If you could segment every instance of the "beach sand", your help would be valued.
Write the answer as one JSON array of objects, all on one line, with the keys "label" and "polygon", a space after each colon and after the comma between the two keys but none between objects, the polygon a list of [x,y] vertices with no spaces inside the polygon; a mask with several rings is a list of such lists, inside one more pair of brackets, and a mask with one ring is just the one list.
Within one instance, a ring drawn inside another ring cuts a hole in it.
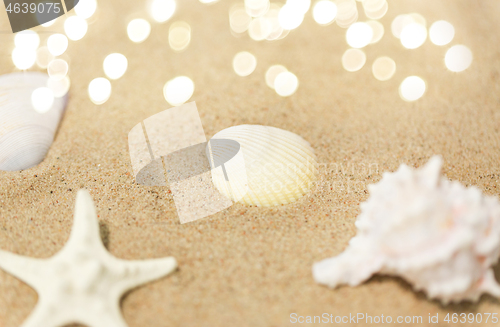
[{"label": "beach sand", "polygon": [[[367,63],[360,71],[351,74],[341,67],[341,56],[346,49],[345,30],[333,24],[324,28],[315,23],[309,11],[302,25],[283,40],[271,43],[251,41],[247,35],[236,39],[230,32],[228,18],[229,0],[206,6],[194,0],[179,1],[177,14],[166,24],[153,23],[150,37],[143,44],[133,44],[126,35],[126,25],[131,18],[147,17],[144,1],[99,1],[99,10],[83,40],[71,43],[65,57],[69,62],[72,85],[68,107],[52,147],[40,166],[20,172],[0,172],[0,249],[42,259],[55,254],[69,238],[77,189],[87,188],[95,202],[105,245],[115,257],[132,260],[174,256],[179,262],[178,272],[129,292],[122,300],[123,314],[129,326],[291,326],[290,315],[311,316],[326,313],[338,316],[361,313],[376,316],[422,316],[426,326],[429,314],[438,315],[442,326],[446,313],[492,313],[500,311],[500,301],[484,295],[479,302],[444,306],[414,291],[402,279],[378,276],[361,285],[332,290],[314,283],[311,271],[312,263],[341,253],[356,230],[354,224],[361,202],[368,198],[367,184],[379,181],[384,171],[395,171],[402,162],[418,168],[434,154],[443,155],[445,175],[466,185],[474,185],[488,195],[499,195],[500,153],[500,54],[498,48],[500,41],[499,1],[389,0],[389,11],[382,20],[386,33],[380,43],[366,47]],[[128,153],[127,135],[130,129],[145,118],[172,107],[164,100],[162,88],[167,81],[183,74],[195,82],[194,96],[207,138],[227,127],[242,124],[272,125],[298,134],[311,143],[320,164],[317,183],[309,195],[290,205],[267,208],[250,207],[238,204],[205,219],[180,225],[169,188],[136,185]],[[456,35],[450,46],[437,47],[428,40],[417,50],[405,50],[390,31],[390,23],[398,14],[418,12],[430,23],[443,19],[455,25]],[[18,327],[33,309],[38,299],[35,291],[14,277],[0,270],[0,327]],[[130,61],[125,77],[112,82],[113,92],[107,103],[97,107],[89,99],[86,86],[94,78],[103,76],[102,61],[111,52],[122,52]],[[295,95],[283,99],[265,84],[264,73],[273,64],[283,64],[299,78],[299,87]],[[460,74],[447,71],[443,60],[446,50],[453,44],[465,44],[475,54],[471,67]],[[168,47],[168,26],[179,19],[188,22],[192,29],[192,40],[186,51],[177,54]],[[0,10],[0,31],[0,70],[2,74],[16,71],[9,56],[14,46],[5,11]],[[409,75],[418,75],[427,82],[427,93],[417,102],[404,102],[397,93],[400,82]],[[386,54],[397,62],[397,72],[391,80],[381,83],[370,73],[373,60]],[[239,51],[249,51],[257,57],[257,68],[249,77],[237,77],[232,68],[232,58]],[[53,26],[36,30],[62,32],[62,19]],[[42,43],[51,34],[42,33]],[[366,19],[361,9],[360,20]]]}]

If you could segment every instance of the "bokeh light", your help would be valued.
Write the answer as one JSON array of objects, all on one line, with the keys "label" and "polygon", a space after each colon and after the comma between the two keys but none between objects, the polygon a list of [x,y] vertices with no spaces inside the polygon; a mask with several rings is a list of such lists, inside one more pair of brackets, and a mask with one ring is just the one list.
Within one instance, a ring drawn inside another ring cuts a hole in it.
[{"label": "bokeh light", "polygon": [[395,37],[399,39],[402,31],[406,26],[410,24],[415,23],[414,18],[410,15],[406,14],[402,14],[395,17],[391,24],[391,29],[392,33]]},{"label": "bokeh light", "polygon": [[41,24],[42,27],[49,27],[56,23],[57,19],[57,18],[54,19],[45,23]]},{"label": "bokeh light", "polygon": [[429,36],[432,43],[436,45],[441,46],[445,45],[449,43],[453,40],[455,34],[455,30],[452,24],[446,21],[442,20],[436,22],[431,25],[429,32]]},{"label": "bokeh light", "polygon": [[236,74],[243,77],[249,75],[255,70],[257,63],[256,57],[252,54],[248,52],[244,51],[236,54],[233,59],[233,68]]},{"label": "bokeh light", "polygon": [[367,21],[366,24],[367,24],[371,27],[373,32],[373,36],[370,42],[370,44],[373,44],[379,42],[382,38],[384,34],[384,27],[379,21],[371,20],[372,21]]},{"label": "bokeh light", "polygon": [[252,20],[251,16],[247,13],[244,6],[239,4],[237,4],[230,8],[229,15],[230,25],[231,29],[234,33],[239,34],[246,32]]},{"label": "bokeh light", "polygon": [[74,41],[76,41],[82,39],[85,35],[87,33],[88,27],[86,20],[78,16],[71,16],[66,19],[64,25],[64,29],[66,34],[68,38]]},{"label": "bokeh light", "polygon": [[130,40],[135,43],[140,43],[147,39],[151,31],[151,26],[149,22],[144,19],[143,19],[137,18],[139,19],[134,19],[130,21],[127,27],[127,33]]},{"label": "bokeh light", "polygon": [[96,12],[97,6],[97,1],[95,0],[79,0],[77,4],[74,8],[75,12],[77,16],[83,19],[87,19],[91,17]]},{"label": "bokeh light", "polygon": [[166,83],[163,90],[166,101],[170,104],[174,106],[180,105],[184,103],[190,99],[194,92],[194,82],[189,78],[185,76],[180,76],[171,80]]},{"label": "bokeh light", "polygon": [[456,72],[460,72],[466,70],[471,64],[473,60],[473,56],[471,50],[467,47],[463,45],[455,45],[449,49],[446,53],[445,58],[445,64],[447,68],[451,71]]},{"label": "bokeh light", "polygon": [[265,17],[271,28],[271,32],[266,36],[266,40],[272,41],[280,39],[286,36],[289,30],[284,30],[282,26],[280,25],[279,20],[279,13],[281,9],[281,6],[275,3],[272,3],[269,10],[264,17]]},{"label": "bokeh light", "polygon": [[298,78],[292,72],[286,71],[281,73],[277,75],[274,81],[274,88],[277,94],[283,97],[288,97],[295,93],[298,87]]},{"label": "bokeh light", "polygon": [[49,47],[44,46],[39,48],[38,48],[36,52],[36,62],[39,67],[43,69],[47,68],[48,64],[54,59],[54,57],[50,52],[48,48]]},{"label": "bokeh light", "polygon": [[333,1],[327,0],[320,0],[314,5],[313,10],[313,17],[316,22],[321,25],[327,25],[331,24],[334,20],[337,14],[337,7]]},{"label": "bokeh light", "polygon": [[169,44],[172,49],[179,52],[187,48],[190,42],[191,38],[191,28],[189,24],[183,21],[179,21],[172,24],[169,28]]},{"label": "bokeh light", "polygon": [[410,76],[405,78],[401,84],[399,88],[399,93],[402,99],[406,101],[414,101],[420,99],[424,94],[426,90],[426,85],[425,81],[421,78],[417,76]]},{"label": "bokeh light", "polygon": [[36,51],[31,49],[27,49],[19,48],[16,47],[12,52],[12,59],[14,64],[17,68],[21,70],[25,70],[30,68],[35,64],[36,60]]},{"label": "bokeh light", "polygon": [[40,38],[36,32],[30,30],[26,30],[17,33],[14,38],[15,47],[21,49],[32,50],[36,50],[38,47],[40,43]]},{"label": "bokeh light", "polygon": [[175,12],[176,8],[176,4],[175,0],[152,0],[149,10],[151,17],[157,22],[162,23],[168,21],[172,17]]},{"label": "bokeh light", "polygon": [[388,9],[388,4],[386,0],[365,0],[363,1],[362,2],[363,8],[366,16],[371,19],[379,19],[381,18],[387,13]]},{"label": "bokeh light", "polygon": [[273,30],[273,26],[272,24],[267,18],[263,17],[259,17],[252,20],[248,28],[248,31],[250,38],[256,41],[260,41],[265,39],[270,35]]},{"label": "bokeh light", "polygon": [[52,55],[57,57],[58,56],[62,55],[67,49],[68,45],[68,40],[66,36],[62,34],[52,34],[47,40],[47,46],[49,51]]},{"label": "bokeh light", "polygon": [[304,18],[304,14],[300,10],[295,7],[291,5],[285,4],[280,10],[278,17],[279,23],[282,27],[282,28],[287,30],[291,30],[295,29],[300,26]]},{"label": "bokeh light", "polygon": [[336,3],[337,9],[336,22],[338,26],[344,28],[348,28],[349,26],[357,21],[359,15],[357,10],[356,1],[354,0],[337,0]]},{"label": "bokeh light", "polygon": [[425,27],[427,26],[427,23],[425,17],[420,14],[416,13],[412,13],[408,15],[413,19],[413,22],[421,25]]},{"label": "bokeh light", "polygon": [[70,80],[68,76],[67,76],[60,80],[54,80],[50,78],[48,79],[47,83],[47,87],[52,90],[53,94],[55,98],[60,98],[64,96],[68,93],[70,86]]},{"label": "bokeh light", "polygon": [[394,75],[396,71],[396,64],[394,60],[389,57],[385,56],[384,57],[380,57],[375,60],[372,66],[372,72],[374,76],[377,80],[384,81],[391,79]]},{"label": "bokeh light", "polygon": [[266,71],[265,78],[266,83],[270,88],[274,89],[276,87],[274,86],[276,77],[281,73],[288,71],[287,68],[281,65],[273,65]]},{"label": "bokeh light", "polygon": [[99,77],[101,78],[96,78],[89,83],[88,89],[88,93],[91,100],[94,104],[99,105],[104,104],[109,98],[111,94],[111,90],[112,90],[110,81],[105,78]]},{"label": "bokeh light", "polygon": [[32,105],[35,110],[39,113],[45,113],[49,111],[52,107],[54,102],[54,95],[51,89],[45,87],[41,87],[36,89],[32,92],[31,99]]},{"label": "bokeh light", "polygon": [[121,78],[125,73],[127,69],[128,65],[128,61],[126,57],[122,54],[118,53],[112,53],[106,57],[103,63],[103,68],[105,73],[108,78],[115,80]]},{"label": "bokeh light", "polygon": [[363,67],[366,62],[366,55],[362,50],[358,49],[349,49],[347,50],[346,50],[342,57],[342,65],[344,69],[350,72],[354,72],[359,70]]},{"label": "bokeh light", "polygon": [[60,80],[67,76],[69,68],[68,64],[65,60],[61,59],[56,59],[51,61],[48,65],[47,70],[49,77],[54,80]]},{"label": "bokeh light", "polygon": [[415,49],[421,46],[425,41],[427,37],[427,31],[426,27],[418,23],[412,23],[405,26],[401,32],[400,37],[401,43],[405,48],[410,49]]},{"label": "bokeh light", "polygon": [[353,48],[362,48],[369,44],[373,37],[373,31],[371,27],[366,23],[358,22],[351,25],[348,29],[346,33],[346,39],[348,44]]},{"label": "bokeh light", "polygon": [[262,16],[266,14],[270,6],[270,1],[268,0],[244,0],[245,8],[247,13],[252,17],[258,17]]}]

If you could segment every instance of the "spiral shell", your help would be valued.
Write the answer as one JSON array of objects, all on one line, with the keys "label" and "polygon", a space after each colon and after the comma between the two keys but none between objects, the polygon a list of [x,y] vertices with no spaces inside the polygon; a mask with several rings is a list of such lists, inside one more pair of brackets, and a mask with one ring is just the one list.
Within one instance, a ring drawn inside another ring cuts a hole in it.
[{"label": "spiral shell", "polygon": [[430,298],[439,299],[443,304],[465,300],[477,301],[482,293],[488,293],[500,298],[500,287],[494,277],[492,266],[497,262],[500,252],[500,203],[496,197],[483,195],[475,186],[467,188],[457,182],[452,182],[441,175],[442,159],[436,155],[422,168],[414,170],[403,164],[396,173],[385,173],[379,183],[369,186],[370,198],[360,206],[362,211],[355,224],[358,231],[356,236],[351,239],[346,250],[338,256],[313,264],[313,275],[317,282],[333,287],[343,284],[358,285],[376,273],[401,276],[413,284],[415,289],[425,291]]},{"label": "spiral shell", "polygon": [[[227,162],[225,169],[212,169],[212,180],[217,189],[224,195],[234,201],[249,205],[264,206],[271,206],[290,203],[297,200],[309,191],[315,178],[316,172],[316,162],[313,150],[307,141],[294,133],[270,126],[252,125],[239,125],[222,130],[213,136],[209,143],[210,149],[209,159],[212,163],[217,162]],[[216,140],[231,140],[237,142],[213,142]],[[228,159],[234,155],[232,164]],[[243,160],[237,160],[242,153]],[[236,149],[238,143],[241,148]]]},{"label": "spiral shell", "polygon": [[21,73],[14,73],[0,76],[0,170],[9,171],[14,171],[27,169],[37,165],[43,160],[52,143],[66,104],[67,97],[55,98],[50,110],[44,113],[39,113],[35,111],[31,102],[31,97],[34,90],[47,85],[48,78],[46,74],[34,72],[25,72]]}]

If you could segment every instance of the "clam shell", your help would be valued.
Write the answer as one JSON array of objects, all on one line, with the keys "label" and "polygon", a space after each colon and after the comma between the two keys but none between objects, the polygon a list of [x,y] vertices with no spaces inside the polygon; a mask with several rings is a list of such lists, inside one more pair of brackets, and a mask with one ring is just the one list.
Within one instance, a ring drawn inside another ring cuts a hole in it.
[{"label": "clam shell", "polygon": [[[228,162],[224,170],[213,165],[211,170],[213,183],[219,191],[231,200],[249,205],[264,206],[271,206],[290,203],[300,198],[309,191],[315,178],[316,172],[316,159],[310,144],[301,137],[291,132],[274,127],[257,125],[239,125],[222,130],[213,136],[209,143],[209,160],[212,165],[216,162]],[[227,140],[232,140],[238,142],[242,152],[227,144]],[[233,163],[226,160],[237,152]],[[239,155],[243,155],[243,161],[237,160]],[[215,143],[214,140],[223,140]],[[230,153],[229,157],[226,152]]]},{"label": "clam shell", "polygon": [[22,73],[14,73],[0,76],[0,170],[9,171],[14,171],[27,169],[37,165],[43,160],[52,143],[66,104],[67,96],[60,98],[55,98],[52,108],[45,113],[39,113],[34,110],[31,101],[31,95],[34,90],[40,87],[46,87],[49,78],[46,74],[35,72],[26,72]]}]

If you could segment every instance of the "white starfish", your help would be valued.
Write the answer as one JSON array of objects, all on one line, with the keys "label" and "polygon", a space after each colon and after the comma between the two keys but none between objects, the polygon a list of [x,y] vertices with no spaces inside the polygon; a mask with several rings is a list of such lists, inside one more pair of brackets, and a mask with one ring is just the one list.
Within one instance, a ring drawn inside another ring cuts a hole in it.
[{"label": "white starfish", "polygon": [[39,295],[39,300],[34,310],[21,327],[57,327],[72,323],[80,323],[92,327],[127,327],[121,314],[119,302],[122,295],[128,290],[166,275],[173,271],[177,266],[176,260],[172,257],[158,259],[129,261],[116,258],[109,253],[102,244],[94,204],[88,192],[81,189],[77,195],[73,228],[68,241],[60,252],[47,259],[38,259],[26,257],[0,250],[0,268],[22,280],[35,289]]}]

